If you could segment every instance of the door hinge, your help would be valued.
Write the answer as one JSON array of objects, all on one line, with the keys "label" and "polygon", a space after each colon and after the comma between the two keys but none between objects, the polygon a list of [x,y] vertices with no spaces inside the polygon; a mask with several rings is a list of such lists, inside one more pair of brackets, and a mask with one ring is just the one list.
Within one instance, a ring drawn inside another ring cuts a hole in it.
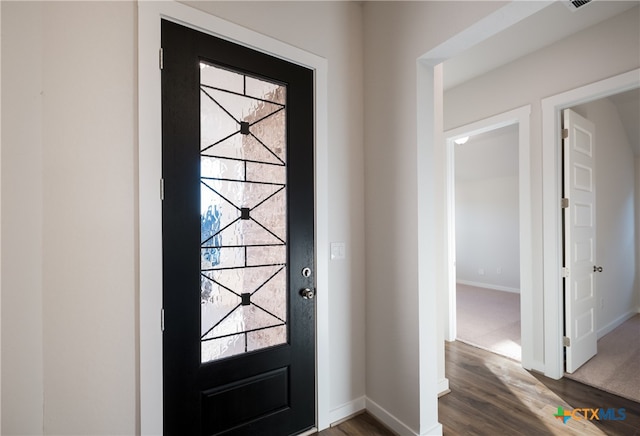
[{"label": "door hinge", "polygon": [[163,48],[160,48],[159,51],[159,69],[163,71],[164,63]]},{"label": "door hinge", "polygon": [[568,267],[562,267],[562,277],[565,278],[569,277],[570,273],[570,271]]},{"label": "door hinge", "polygon": [[165,327],[165,323],[164,308],[161,309],[160,323],[161,327],[161,331],[164,332]]},{"label": "door hinge", "polygon": [[564,347],[569,347],[571,346],[570,342],[570,338],[565,336],[563,336],[562,342]]},{"label": "door hinge", "polygon": [[160,180],[160,198],[162,202],[164,199],[165,193],[165,189],[164,180],[162,177]]},{"label": "door hinge", "polygon": [[561,208],[568,208],[569,206],[569,199],[567,198],[562,198],[561,201]]},{"label": "door hinge", "polygon": [[562,129],[562,139],[567,139],[569,135],[569,129]]}]

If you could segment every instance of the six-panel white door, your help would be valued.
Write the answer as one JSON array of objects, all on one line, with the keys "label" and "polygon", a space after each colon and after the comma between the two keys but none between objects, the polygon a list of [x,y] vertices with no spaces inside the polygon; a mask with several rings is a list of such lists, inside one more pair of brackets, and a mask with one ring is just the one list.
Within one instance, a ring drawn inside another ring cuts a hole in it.
[{"label": "six-panel white door", "polygon": [[568,207],[564,208],[564,264],[567,269],[565,281],[565,335],[569,338],[570,344],[566,349],[566,371],[571,374],[597,353],[597,335],[595,326],[596,294],[596,250],[595,179],[594,124],[572,111],[568,109],[563,111],[564,127],[568,134],[563,142],[564,188],[564,197],[568,199]]}]

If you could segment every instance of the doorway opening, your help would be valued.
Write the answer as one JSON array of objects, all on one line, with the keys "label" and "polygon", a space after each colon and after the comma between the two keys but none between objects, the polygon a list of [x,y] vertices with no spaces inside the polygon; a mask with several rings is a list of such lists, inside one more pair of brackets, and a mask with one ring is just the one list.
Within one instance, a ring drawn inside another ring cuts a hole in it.
[{"label": "doorway opening", "polygon": [[455,259],[453,267],[455,271],[456,313],[456,339],[474,346],[521,361],[520,322],[520,282],[518,194],[518,125],[514,124],[483,133],[454,140],[454,170],[455,176],[453,225],[455,241]]},{"label": "doorway opening", "polygon": [[[531,219],[529,135],[529,105],[521,108],[445,132],[446,146],[447,247],[448,251],[446,295],[447,308],[444,339],[451,341],[458,339],[520,361],[525,368],[530,368],[532,352],[532,315],[530,302],[532,298]],[[467,139],[466,144],[458,144],[462,139]],[[478,304],[483,304],[484,311],[478,309]]]},{"label": "doorway opening", "polygon": [[563,343],[565,315],[562,289],[563,283],[562,270],[562,255],[563,251],[561,213],[561,189],[562,184],[561,163],[561,112],[565,109],[597,100],[640,87],[640,70],[636,69],[613,77],[560,94],[542,100],[543,142],[543,167],[549,169],[543,180],[543,231],[544,295],[545,375],[559,380],[564,374],[564,351]]},{"label": "doorway opening", "polygon": [[[575,180],[574,171],[567,158],[577,152],[567,153],[567,148],[573,150],[572,127],[577,121],[583,124],[586,119],[593,129],[593,194],[595,199],[593,209],[593,243],[588,245],[592,248],[577,259],[571,257],[575,254],[582,254],[574,234],[574,219],[569,227],[565,221],[565,264],[579,263],[583,258],[588,279],[581,281],[591,286],[575,286],[580,271],[573,267],[565,281],[565,335],[570,339],[570,346],[565,349],[565,375],[573,379],[636,401],[640,401],[640,378],[634,369],[640,347],[635,339],[640,332],[640,317],[637,313],[638,289],[636,279],[638,252],[638,189],[636,185],[640,152],[640,135],[636,126],[640,110],[640,88],[630,90],[577,105],[563,111],[563,128],[569,131],[564,143],[564,167],[570,170],[564,174],[565,183]],[[570,215],[579,198],[564,191],[564,197],[568,199],[568,209]],[[587,314],[587,322],[581,321],[579,315],[581,311]],[[574,329],[591,323],[592,328]],[[572,243],[567,243],[567,234]],[[591,351],[584,355],[584,349]]]}]

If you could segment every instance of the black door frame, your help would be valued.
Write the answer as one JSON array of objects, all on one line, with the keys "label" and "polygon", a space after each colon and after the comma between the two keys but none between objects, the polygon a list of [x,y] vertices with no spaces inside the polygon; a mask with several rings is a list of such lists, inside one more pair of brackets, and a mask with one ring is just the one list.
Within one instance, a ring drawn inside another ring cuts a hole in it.
[{"label": "black door frame", "polygon": [[138,45],[139,149],[138,161],[139,177],[139,254],[140,258],[139,273],[140,359],[139,363],[141,432],[145,434],[161,433],[162,426],[162,375],[161,314],[161,260],[159,256],[160,214],[159,189],[161,151],[158,145],[160,136],[160,72],[158,62],[158,53],[160,45],[160,20],[164,18],[213,35],[239,43],[307,67],[315,71],[316,178],[315,189],[316,219],[316,267],[317,303],[316,332],[317,341],[316,358],[316,388],[317,428],[324,429],[330,424],[329,396],[329,358],[328,329],[329,323],[327,286],[328,282],[328,164],[327,141],[328,133],[327,84],[328,68],[326,59],[185,5],[169,2],[141,2],[138,7],[139,41]]}]

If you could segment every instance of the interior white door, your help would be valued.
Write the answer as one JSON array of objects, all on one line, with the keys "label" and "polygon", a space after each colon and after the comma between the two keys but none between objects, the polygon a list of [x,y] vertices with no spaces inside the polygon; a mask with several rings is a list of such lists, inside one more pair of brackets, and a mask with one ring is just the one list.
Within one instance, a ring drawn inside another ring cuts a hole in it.
[{"label": "interior white door", "polygon": [[567,108],[563,113],[565,137],[563,141],[564,197],[568,199],[568,207],[564,207],[564,264],[567,269],[565,280],[565,336],[569,338],[569,344],[566,348],[566,371],[571,374],[597,353],[597,335],[595,325],[596,295],[596,248],[595,183],[594,124]]}]

